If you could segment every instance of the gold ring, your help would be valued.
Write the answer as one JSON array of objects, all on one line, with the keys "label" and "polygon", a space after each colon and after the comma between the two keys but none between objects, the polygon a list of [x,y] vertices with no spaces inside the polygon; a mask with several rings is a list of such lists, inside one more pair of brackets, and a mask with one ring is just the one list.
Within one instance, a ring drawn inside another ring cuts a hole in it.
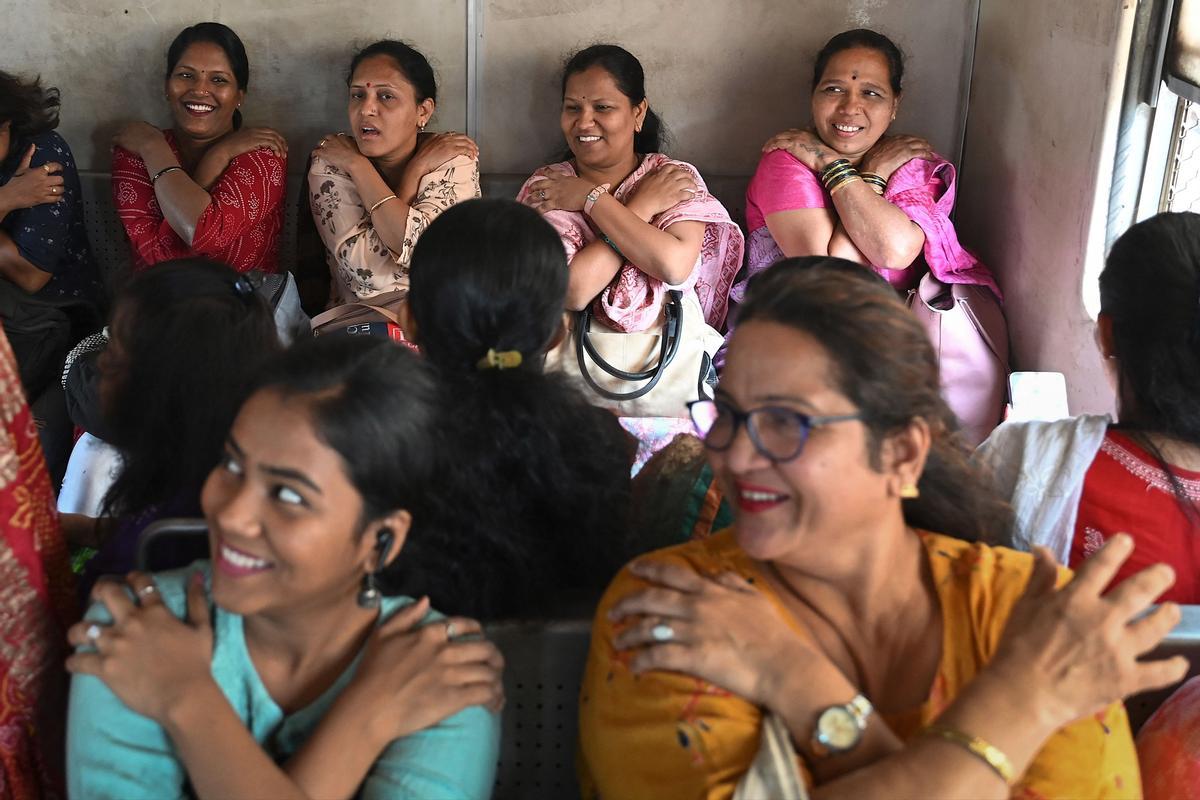
[{"label": "gold ring", "polygon": [[323,147],[327,144],[327,140],[326,138],[322,138],[319,143],[318,147]]},{"label": "gold ring", "polygon": [[43,164],[42,167],[44,170],[46,174],[51,174],[51,169],[49,164],[47,163],[48,164]]}]

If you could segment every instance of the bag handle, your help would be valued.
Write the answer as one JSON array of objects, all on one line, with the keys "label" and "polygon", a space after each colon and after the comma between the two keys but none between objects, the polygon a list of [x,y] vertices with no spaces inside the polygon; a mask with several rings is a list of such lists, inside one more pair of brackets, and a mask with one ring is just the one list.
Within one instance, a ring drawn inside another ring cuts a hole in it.
[{"label": "bag handle", "polygon": [[345,316],[348,309],[360,308],[377,313],[389,322],[402,327],[399,316],[394,312],[386,307],[375,305],[365,302],[352,302],[337,306],[312,318],[311,327],[315,329],[329,322],[335,321]]},{"label": "bag handle", "polygon": [[[620,401],[637,399],[649,393],[657,384],[677,353],[683,332],[681,290],[668,290],[668,303],[666,307],[666,320],[661,338],[658,364],[651,369],[635,373],[626,372],[606,362],[595,349],[590,340],[589,328],[593,314],[590,305],[581,311],[576,343],[576,354],[582,376],[587,385],[599,395],[609,400]],[[612,392],[598,385],[589,372],[584,352],[605,372],[620,379],[631,382],[649,380],[644,386],[629,392]]]}]

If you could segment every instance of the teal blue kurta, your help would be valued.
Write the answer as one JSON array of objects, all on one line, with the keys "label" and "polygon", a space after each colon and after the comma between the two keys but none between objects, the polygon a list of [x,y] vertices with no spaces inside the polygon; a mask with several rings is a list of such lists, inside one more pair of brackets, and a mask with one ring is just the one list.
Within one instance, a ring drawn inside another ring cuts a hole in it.
[{"label": "teal blue kurta", "polygon": [[[96,677],[84,675],[74,677],[71,688],[68,739],[68,792],[73,799],[160,800],[185,797],[186,772],[165,731],[156,722],[129,709]],[[358,794],[364,800],[452,800],[490,797],[499,750],[500,717],[480,707],[471,707],[431,727],[392,742],[374,764]],[[296,752],[352,677],[358,665],[361,653],[326,692],[305,708],[286,716],[269,695],[250,659],[244,638],[242,617],[214,607],[212,673],[231,706],[263,748],[280,764]],[[209,565],[203,562],[188,569],[155,575],[164,603],[182,618],[186,604],[186,581],[195,567]],[[383,598],[381,622],[412,601],[402,596]],[[87,617],[105,621],[109,618],[103,606],[94,606]]]}]

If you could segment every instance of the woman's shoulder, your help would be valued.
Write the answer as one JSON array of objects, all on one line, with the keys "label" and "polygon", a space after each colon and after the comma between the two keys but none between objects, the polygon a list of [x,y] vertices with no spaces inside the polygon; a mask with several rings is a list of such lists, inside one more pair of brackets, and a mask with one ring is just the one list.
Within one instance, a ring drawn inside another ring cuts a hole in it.
[{"label": "woman's shoulder", "polygon": [[[750,576],[754,572],[749,559],[737,544],[732,527],[711,536],[660,549],[637,557],[634,561],[670,564],[687,568],[699,574],[712,574],[724,571],[732,571]],[[597,613],[597,619],[618,600],[629,592],[647,585],[644,580],[635,576],[627,563],[620,571],[607,588]]]},{"label": "woman's shoulder", "polygon": [[226,174],[236,169],[248,169],[265,175],[273,180],[277,179],[282,180],[286,172],[287,161],[286,156],[281,156],[266,148],[259,148],[238,155],[233,158],[226,169]]},{"label": "woman's shoulder", "polygon": [[75,169],[73,154],[68,143],[56,130],[49,130],[28,138],[22,145],[27,148],[29,144],[36,145],[36,150],[30,164],[34,166],[53,161],[60,163],[67,169]]},{"label": "woman's shoulder", "polygon": [[[1034,556],[1030,553],[979,542],[970,542],[942,534],[926,531],[917,531],[926,550],[934,582],[943,598],[943,608],[947,608],[946,598],[953,596],[966,599],[968,606],[1006,619],[1009,611],[1026,587],[1033,568]],[[1060,584],[1068,580],[1072,573],[1065,568],[1060,568]]]}]

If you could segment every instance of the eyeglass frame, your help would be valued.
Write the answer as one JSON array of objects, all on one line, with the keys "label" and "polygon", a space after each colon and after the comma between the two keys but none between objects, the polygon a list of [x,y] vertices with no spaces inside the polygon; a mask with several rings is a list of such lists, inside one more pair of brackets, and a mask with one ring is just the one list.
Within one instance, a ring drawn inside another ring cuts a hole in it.
[{"label": "eyeglass frame", "polygon": [[[705,448],[717,452],[724,452],[730,449],[737,437],[738,429],[744,425],[749,438],[757,453],[773,463],[783,463],[799,457],[803,451],[812,430],[830,424],[848,421],[860,421],[864,418],[861,411],[851,414],[812,416],[784,406],[762,406],[744,411],[740,411],[729,404],[715,399],[697,399],[686,404],[689,413],[689,417]],[[779,457],[769,452],[760,439],[757,430],[757,425],[752,425],[752,415],[764,411],[783,412],[798,420],[802,434],[795,452],[785,457]],[[733,429],[727,444],[720,446],[709,445],[708,433],[702,432],[695,418],[694,407],[706,403],[727,409],[733,417]]]}]

